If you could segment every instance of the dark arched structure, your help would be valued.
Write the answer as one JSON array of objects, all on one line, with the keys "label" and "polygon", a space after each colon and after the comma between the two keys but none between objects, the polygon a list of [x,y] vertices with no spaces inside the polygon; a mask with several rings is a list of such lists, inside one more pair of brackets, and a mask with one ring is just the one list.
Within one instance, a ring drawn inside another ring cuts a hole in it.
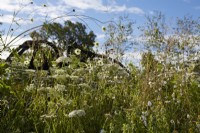
[{"label": "dark arched structure", "polygon": [[[32,41],[34,40],[27,40],[13,51],[6,60],[6,61],[11,63],[12,62],[12,58],[16,52],[20,57],[26,50],[30,49],[28,48],[33,48],[33,54],[30,62],[28,68],[31,69],[36,69],[36,67],[34,65],[34,61],[36,54],[41,47],[42,44],[46,44],[46,45],[51,47],[54,51],[54,55],[53,55],[55,59],[59,58],[60,56],[60,52],[56,45],[48,41],[44,40]],[[107,59],[123,68],[126,72],[130,74],[130,71],[120,62],[107,56],[102,54],[98,54],[94,52],[87,50],[84,49],[80,46],[76,44],[71,45],[73,46],[68,46],[67,48],[67,52],[68,56],[73,53],[71,52],[78,48],[81,50],[81,54],[85,55],[83,56],[81,56],[80,59],[81,62],[86,62],[86,61],[88,58],[93,59],[95,57],[100,58]],[[42,65],[38,68],[37,69],[45,70],[49,70],[49,61],[45,55],[44,53],[43,55],[43,59],[44,61]],[[58,64],[59,67],[64,66]],[[65,65],[67,65],[66,63]]]},{"label": "dark arched structure", "polygon": [[[16,52],[20,57],[26,50],[27,50],[31,48],[33,48],[33,56],[32,56],[30,61],[29,64],[28,68],[31,69],[36,69],[36,68],[33,62],[34,62],[34,61],[36,54],[40,48],[41,48],[42,44],[46,44],[46,45],[51,47],[54,51],[54,55],[52,55],[56,58],[60,57],[59,56],[59,51],[55,44],[52,43],[48,41],[44,40],[39,40],[35,41],[31,40],[27,40],[13,51],[6,60],[6,61],[11,63],[12,62],[12,58]],[[43,58],[44,62],[43,62],[42,66],[41,66],[37,69],[48,70],[49,70],[49,62],[46,56],[44,55],[46,54],[43,54]]]}]

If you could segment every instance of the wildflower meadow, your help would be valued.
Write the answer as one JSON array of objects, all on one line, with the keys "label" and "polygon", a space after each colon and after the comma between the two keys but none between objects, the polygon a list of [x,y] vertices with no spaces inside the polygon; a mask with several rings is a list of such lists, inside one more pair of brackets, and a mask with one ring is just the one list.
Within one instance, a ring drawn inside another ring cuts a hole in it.
[{"label": "wildflower meadow", "polygon": [[[105,44],[95,41],[96,34],[92,31],[88,31],[86,25],[80,21],[75,22],[68,20],[63,25],[53,20],[45,22],[40,26],[33,27],[24,31],[17,37],[5,44],[3,40],[3,31],[0,36],[1,54],[5,51],[9,51],[9,56],[0,60],[0,132],[3,133],[200,133],[200,54],[199,50],[200,42],[200,26],[199,19],[194,19],[187,16],[176,20],[174,27],[162,21],[165,16],[160,12],[153,16],[148,16],[145,24],[139,27],[141,42],[129,40],[134,32],[134,22],[128,21],[124,18],[117,21],[102,22],[88,16],[74,15],[75,9],[73,9],[71,16],[78,20],[85,19],[91,19],[97,23],[105,36]],[[145,46],[141,52],[141,59],[136,64],[131,60],[126,61],[123,55],[129,50],[139,45]],[[27,33],[32,39],[26,40],[22,44],[18,44],[17,39]],[[11,41],[18,45],[14,48],[11,47]],[[34,23],[34,17],[30,21]],[[10,28],[10,34],[14,31]]]}]

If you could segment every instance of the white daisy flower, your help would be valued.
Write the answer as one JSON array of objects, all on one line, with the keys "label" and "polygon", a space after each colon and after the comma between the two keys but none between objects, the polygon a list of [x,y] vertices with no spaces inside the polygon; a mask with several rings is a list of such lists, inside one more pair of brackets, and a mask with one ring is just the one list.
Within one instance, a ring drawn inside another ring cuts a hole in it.
[{"label": "white daisy flower", "polygon": [[76,50],[74,51],[76,55],[80,55],[81,54],[81,50],[77,48],[78,49],[74,49]]},{"label": "white daisy flower", "polygon": [[97,43],[96,41],[94,44],[95,47],[98,47],[99,45],[98,41]]},{"label": "white daisy flower", "polygon": [[29,65],[29,61],[24,61],[24,65],[27,65],[25,66]]}]

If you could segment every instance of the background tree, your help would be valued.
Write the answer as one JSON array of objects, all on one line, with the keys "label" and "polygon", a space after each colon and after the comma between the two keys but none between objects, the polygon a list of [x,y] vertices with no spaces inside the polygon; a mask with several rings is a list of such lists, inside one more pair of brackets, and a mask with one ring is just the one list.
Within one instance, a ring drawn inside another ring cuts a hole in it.
[{"label": "background tree", "polygon": [[86,29],[86,26],[81,23],[78,22],[74,23],[68,20],[64,22],[64,25],[55,22],[53,23],[44,23],[40,30],[38,31],[34,31],[30,33],[30,37],[34,40],[32,41],[38,41],[38,42],[42,41],[51,42],[59,49],[59,56],[61,56],[65,53],[68,57],[71,54],[76,54],[76,49],[81,50],[80,53],[82,55],[75,55],[82,61],[86,61],[88,57],[89,58],[94,56],[94,53],[93,53],[89,55],[87,51],[91,51],[93,50],[92,48],[94,45],[94,43],[96,35],[91,31],[88,33]]},{"label": "background tree", "polygon": [[44,23],[43,27],[40,29],[39,33],[42,39],[47,40],[49,40],[58,45],[59,48],[63,50],[68,50],[68,46],[72,46],[77,45],[83,47],[84,49],[91,50],[94,45],[94,43],[96,35],[91,31],[88,33],[86,30],[86,26],[79,22],[74,23],[68,20],[69,21],[65,21],[64,25],[55,22],[53,23]]}]

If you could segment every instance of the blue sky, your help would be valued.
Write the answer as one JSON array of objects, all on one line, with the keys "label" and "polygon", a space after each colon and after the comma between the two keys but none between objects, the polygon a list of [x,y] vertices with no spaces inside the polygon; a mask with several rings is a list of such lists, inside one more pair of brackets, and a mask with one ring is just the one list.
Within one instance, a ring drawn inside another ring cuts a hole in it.
[{"label": "blue sky", "polygon": [[[45,16],[47,20],[69,13],[74,8],[76,12],[69,15],[87,15],[93,17],[102,21],[107,21],[117,17],[124,14],[129,14],[129,17],[134,21],[136,21],[136,25],[142,25],[145,21],[145,15],[150,15],[154,13],[154,11],[160,11],[165,14],[168,19],[174,19],[177,17],[182,17],[185,15],[191,15],[195,18],[199,17],[200,9],[200,0],[2,0],[0,7],[0,13],[4,15],[0,19],[0,21],[4,23],[4,28],[9,26],[12,20],[13,12],[17,12],[19,8],[21,10],[18,15],[15,19],[17,20],[21,20],[17,22],[22,26],[20,28],[22,31],[32,26],[37,25],[45,21]],[[93,22],[87,20],[88,26],[96,28],[90,28],[98,34],[101,34],[101,28],[97,28]],[[62,23],[64,20],[71,19],[75,21],[74,17],[70,17],[57,20],[57,21]],[[22,9],[19,5],[26,6]],[[42,7],[43,4],[47,5],[47,7]],[[29,1],[33,1],[33,4],[27,4],[31,2]],[[29,21],[33,18],[33,22]],[[15,23],[12,27],[16,27]]]},{"label": "blue sky", "polygon": [[[171,20],[176,19],[176,17],[182,18],[185,15],[191,15],[195,18],[198,18],[200,13],[200,0],[6,0],[1,0],[0,8],[0,12],[3,16],[0,17],[0,22],[3,22],[3,26],[0,28],[5,30],[4,39],[13,19],[13,13],[19,11],[20,11],[14,19],[19,25],[15,23],[12,24],[13,32],[9,33],[8,36],[10,38],[14,37],[25,30],[43,23],[43,22],[63,15],[66,16],[67,12],[69,16],[55,20],[61,23],[66,20],[81,21],[72,15],[86,15],[97,19],[103,21],[115,20],[121,15],[128,14],[130,19],[136,22],[135,29],[139,26],[143,25],[145,22],[145,15],[151,15],[155,13],[155,11],[160,11],[166,15],[167,19]],[[105,42],[104,41],[104,34],[101,30],[101,27],[105,24],[100,24],[98,25],[92,21],[87,19],[84,19],[89,26],[91,30],[93,30],[97,36],[97,40],[101,43]],[[21,38],[17,43],[21,42],[27,39],[28,36]],[[71,13],[72,9],[74,9],[77,11],[75,13]],[[136,36],[140,33],[137,31],[134,32]],[[7,39],[6,43],[8,43],[9,39]],[[48,7],[44,7],[45,4]],[[34,3],[30,4],[31,1]]]}]

